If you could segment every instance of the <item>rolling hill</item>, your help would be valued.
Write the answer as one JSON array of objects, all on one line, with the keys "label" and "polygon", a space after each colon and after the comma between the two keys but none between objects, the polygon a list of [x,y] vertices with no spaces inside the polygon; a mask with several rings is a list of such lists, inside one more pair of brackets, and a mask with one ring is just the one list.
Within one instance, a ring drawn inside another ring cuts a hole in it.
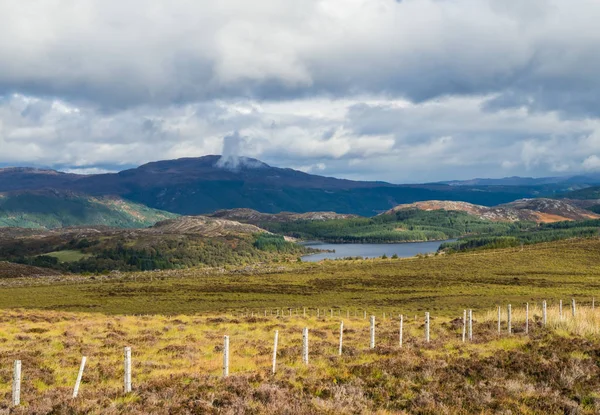
[{"label": "rolling hill", "polygon": [[598,214],[581,208],[576,205],[565,200],[541,198],[537,199],[522,199],[506,204],[490,207],[461,202],[442,201],[436,200],[399,205],[385,213],[392,214],[402,210],[416,209],[425,211],[440,210],[465,212],[483,219],[498,222],[505,222],[528,221],[540,223],[548,223],[564,221],[596,219],[600,218]]},{"label": "rolling hill", "polygon": [[31,190],[29,191],[16,191],[0,193],[0,227],[17,227],[54,229],[68,226],[91,225],[101,225],[125,228],[138,228],[150,226],[159,221],[176,217],[174,214],[160,211],[116,197],[102,196],[94,197],[67,191],[45,190]]},{"label": "rolling hill", "polygon": [[[47,230],[43,229],[0,228],[0,261],[6,261],[31,267],[48,268],[61,272],[106,272],[114,270],[127,271],[165,269],[177,269],[198,266],[221,266],[229,264],[243,264],[277,260],[296,260],[298,256],[311,251],[307,248],[284,240],[283,236],[273,235],[255,226],[227,220],[197,216],[164,220],[149,228],[137,229],[126,229],[103,226],[86,226]],[[33,274],[36,268],[13,267],[14,273]],[[11,274],[10,268],[6,273]]]}]

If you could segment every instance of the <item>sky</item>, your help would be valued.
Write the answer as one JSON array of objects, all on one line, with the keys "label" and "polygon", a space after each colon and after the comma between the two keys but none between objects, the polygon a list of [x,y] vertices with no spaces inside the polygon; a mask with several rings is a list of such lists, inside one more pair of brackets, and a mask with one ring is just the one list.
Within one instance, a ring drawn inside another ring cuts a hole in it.
[{"label": "sky", "polygon": [[0,166],[38,166],[80,173],[116,171],[156,160],[226,153],[228,158],[247,155],[272,165],[328,176],[407,183],[480,177],[531,176],[557,176],[600,171],[600,2],[596,0],[170,0],[9,0],[0,2]]}]

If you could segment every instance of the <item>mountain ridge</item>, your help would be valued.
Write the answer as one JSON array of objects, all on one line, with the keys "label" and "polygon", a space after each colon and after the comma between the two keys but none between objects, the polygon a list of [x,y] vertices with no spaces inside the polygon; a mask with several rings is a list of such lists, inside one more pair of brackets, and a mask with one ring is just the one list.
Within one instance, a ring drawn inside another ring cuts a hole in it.
[{"label": "mountain ridge", "polygon": [[461,201],[487,206],[493,206],[523,198],[553,196],[571,188],[569,185],[515,186],[455,186],[439,183],[417,184],[396,184],[380,181],[356,181],[316,175],[287,168],[274,167],[253,158],[242,158],[224,167],[219,163],[222,157],[217,155],[154,161],[121,172],[84,175],[56,172],[41,169],[15,168],[0,170],[0,192],[13,191],[30,191],[52,188],[61,191],[71,191],[95,197],[115,196],[156,209],[184,215],[203,215],[223,209],[247,208],[266,213],[295,212],[300,213],[326,211],[364,216],[372,216],[384,212],[397,205],[426,200],[446,200]]}]

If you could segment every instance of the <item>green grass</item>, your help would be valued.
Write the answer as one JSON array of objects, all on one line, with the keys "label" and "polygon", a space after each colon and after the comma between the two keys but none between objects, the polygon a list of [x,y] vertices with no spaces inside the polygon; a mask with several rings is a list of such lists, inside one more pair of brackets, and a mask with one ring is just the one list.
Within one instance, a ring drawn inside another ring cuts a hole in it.
[{"label": "green grass", "polygon": [[16,278],[4,281],[0,293],[0,308],[16,307],[78,311],[92,311],[113,314],[190,314],[198,312],[218,312],[230,310],[299,307],[379,310],[394,313],[420,313],[429,310],[433,315],[458,316],[464,308],[485,309],[510,302],[515,306],[529,302],[575,297],[582,301],[600,297],[600,240],[572,240],[527,246],[523,249],[492,250],[473,253],[434,256],[425,258],[347,261],[331,261],[313,264],[291,262],[260,267],[232,268],[228,271],[197,269],[115,274],[111,276],[67,276],[53,279],[51,285],[48,280]]},{"label": "green grass", "polygon": [[53,257],[57,258],[61,262],[67,263],[70,262],[75,262],[89,257],[92,255],[75,250],[63,250],[61,251],[57,251],[44,254],[44,255]]}]

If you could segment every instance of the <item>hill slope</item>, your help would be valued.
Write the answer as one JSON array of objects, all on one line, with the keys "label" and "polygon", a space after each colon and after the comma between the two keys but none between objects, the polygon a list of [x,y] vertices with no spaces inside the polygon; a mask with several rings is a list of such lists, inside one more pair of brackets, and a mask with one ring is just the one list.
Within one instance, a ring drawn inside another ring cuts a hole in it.
[{"label": "hill slope", "polygon": [[254,159],[242,158],[235,169],[223,167],[219,162],[220,155],[153,162],[117,173],[82,176],[30,169],[0,169],[0,191],[41,189],[49,187],[97,196],[117,195],[124,198],[153,208],[186,215],[204,214],[223,209],[247,208],[266,213],[332,211],[340,213],[370,216],[383,212],[399,204],[425,200],[455,200],[490,206],[510,202],[519,198],[553,194],[564,187],[542,186],[452,186],[444,184],[398,185],[382,182],[365,182],[346,180],[309,174],[290,169],[273,167]]},{"label": "hill slope", "polygon": [[137,228],[150,226],[159,221],[177,216],[167,212],[163,212],[116,197],[93,197],[66,191],[40,190],[42,191],[25,191],[0,193],[0,227],[16,227],[52,229],[69,226],[88,225],[102,225],[129,228]]},{"label": "hill slope", "polygon": [[573,220],[599,219],[600,215],[581,208],[572,203],[562,200],[540,198],[538,199],[523,199],[501,205],[490,207],[461,202],[452,202],[435,200],[399,205],[385,213],[392,214],[402,210],[415,209],[428,211],[435,210],[458,211],[465,212],[486,220],[501,222],[530,221],[540,223],[546,223]]},{"label": "hill slope", "polygon": [[[274,260],[296,260],[298,256],[310,252],[308,248],[285,241],[283,236],[273,235],[255,226],[227,220],[200,217],[184,217],[162,221],[150,228],[138,229],[121,229],[102,226],[88,227],[76,227],[50,230],[14,228],[0,228],[0,260],[38,267],[48,268],[64,272],[105,272],[113,270],[129,271],[163,269],[177,269],[195,266],[221,266],[229,264],[245,264]],[[15,273],[28,271],[15,270]]]}]

